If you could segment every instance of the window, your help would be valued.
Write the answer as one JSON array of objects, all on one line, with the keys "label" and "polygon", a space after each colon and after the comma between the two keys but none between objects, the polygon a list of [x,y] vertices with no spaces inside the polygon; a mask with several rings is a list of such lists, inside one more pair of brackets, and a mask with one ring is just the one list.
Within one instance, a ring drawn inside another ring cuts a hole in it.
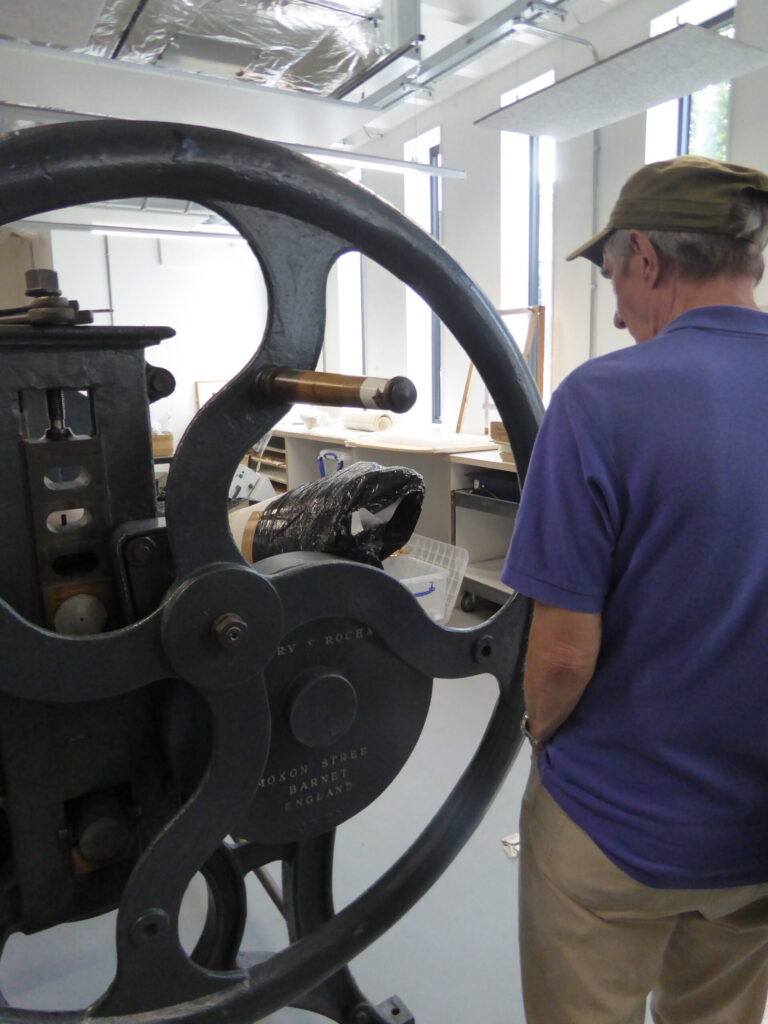
[{"label": "window", "polygon": [[[678,154],[690,153],[722,160],[727,159],[729,105],[730,107],[731,81],[726,81],[711,85],[693,94],[680,99]],[[723,16],[704,23],[705,27],[713,29],[720,34],[734,37],[733,9]]]},{"label": "window", "polygon": [[[440,423],[442,415],[442,350],[441,323],[438,317],[412,289],[408,288],[406,295],[406,324],[408,363],[407,373],[414,383],[420,396],[429,396],[429,409],[425,407],[424,400],[420,398],[416,407],[417,413],[434,423]],[[406,215],[439,240],[442,205],[441,179],[435,176],[407,172],[404,178],[404,210]],[[409,141],[404,147],[404,159],[440,166],[440,129],[435,128]]]},{"label": "window", "polygon": [[[542,305],[551,310],[552,283],[553,201],[555,162],[555,143],[553,139],[510,132],[501,132],[501,268],[500,297],[502,309],[523,309]],[[501,104],[506,105],[554,83],[556,74],[551,70],[517,88],[501,95]],[[526,312],[504,317],[518,344],[527,337],[529,316]],[[551,333],[548,326],[544,338],[536,340],[530,357],[534,367],[537,356],[536,346],[544,344],[544,381],[549,381],[551,358]]]},{"label": "window", "polygon": [[[652,107],[647,113],[646,126],[646,163],[690,153],[720,159],[727,159],[728,125],[731,82],[722,82],[707,87],[693,94]],[[650,22],[650,35],[654,36],[670,30],[683,23],[698,24],[730,37],[734,34],[734,15],[733,0],[689,0]]]}]

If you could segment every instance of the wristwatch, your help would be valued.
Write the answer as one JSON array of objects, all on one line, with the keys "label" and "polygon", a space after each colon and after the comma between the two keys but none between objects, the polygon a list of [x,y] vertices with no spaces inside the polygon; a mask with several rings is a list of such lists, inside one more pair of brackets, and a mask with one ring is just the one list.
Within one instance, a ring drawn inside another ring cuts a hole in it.
[{"label": "wristwatch", "polygon": [[529,741],[532,747],[535,751],[539,751],[546,745],[546,741],[535,737],[530,731],[528,714],[524,713],[520,723],[520,729],[521,731]]}]

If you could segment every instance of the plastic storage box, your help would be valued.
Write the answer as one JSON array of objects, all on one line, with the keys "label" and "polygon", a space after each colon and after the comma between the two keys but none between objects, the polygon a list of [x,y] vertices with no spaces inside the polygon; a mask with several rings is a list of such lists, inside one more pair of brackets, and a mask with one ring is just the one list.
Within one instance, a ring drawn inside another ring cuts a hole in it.
[{"label": "plastic storage box", "polygon": [[440,622],[445,617],[446,591],[448,576],[447,571],[406,554],[399,554],[384,561],[383,566],[386,572],[396,578],[410,590],[430,617]]},{"label": "plastic storage box", "polygon": [[407,587],[414,595],[430,617],[439,622],[447,620],[452,612],[464,575],[468,560],[468,552],[462,548],[414,534],[399,553],[383,561],[383,568]]}]

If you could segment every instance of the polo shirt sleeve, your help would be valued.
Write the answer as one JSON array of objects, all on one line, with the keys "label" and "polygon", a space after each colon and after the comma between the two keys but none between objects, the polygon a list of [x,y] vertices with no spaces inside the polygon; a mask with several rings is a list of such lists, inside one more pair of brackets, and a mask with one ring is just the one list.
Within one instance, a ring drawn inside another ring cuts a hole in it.
[{"label": "polo shirt sleeve", "polygon": [[542,602],[569,610],[590,613],[600,612],[611,584],[612,558],[619,527],[620,515],[608,436],[596,427],[575,394],[569,378],[554,394],[537,437],[510,546],[502,573],[502,580],[513,589]]}]

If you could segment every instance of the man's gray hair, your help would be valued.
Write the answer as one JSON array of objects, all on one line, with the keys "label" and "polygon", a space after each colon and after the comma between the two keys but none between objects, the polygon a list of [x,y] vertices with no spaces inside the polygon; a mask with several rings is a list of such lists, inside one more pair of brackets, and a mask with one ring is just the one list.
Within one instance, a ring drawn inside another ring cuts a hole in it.
[{"label": "man's gray hair", "polygon": [[[756,198],[745,196],[737,201],[733,208],[734,235],[693,232],[650,230],[645,231],[666,266],[675,268],[681,277],[690,280],[702,280],[721,274],[736,276],[750,273],[756,285],[761,279],[764,271],[763,249],[768,243],[768,206]],[[603,259],[609,256],[620,274],[626,273],[631,253],[629,237],[630,229],[619,229],[608,238],[603,247]]]}]

